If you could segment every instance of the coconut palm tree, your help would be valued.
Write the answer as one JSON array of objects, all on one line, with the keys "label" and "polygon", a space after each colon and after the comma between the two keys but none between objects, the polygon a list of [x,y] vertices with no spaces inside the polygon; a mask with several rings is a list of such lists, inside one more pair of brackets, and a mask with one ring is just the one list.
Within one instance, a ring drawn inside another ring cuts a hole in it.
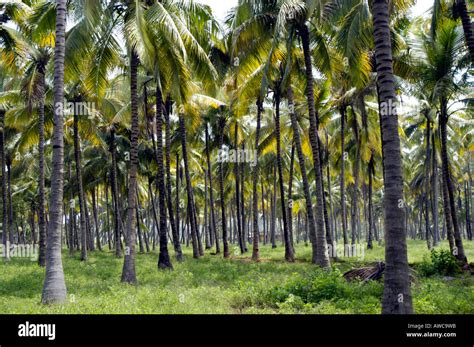
[{"label": "coconut palm tree", "polygon": [[63,164],[64,151],[63,142],[63,113],[64,109],[63,105],[64,91],[64,67],[66,20],[67,11],[66,4],[66,0],[57,0],[56,7],[56,25],[55,44],[54,67],[54,125],[52,145],[53,145],[53,150],[51,180],[51,190],[49,208],[49,219],[48,223],[46,255],[46,272],[42,295],[42,302],[46,304],[60,303],[66,301],[66,288],[61,256],[61,235],[63,211]]},{"label": "coconut palm tree", "polygon": [[395,85],[393,72],[392,53],[389,24],[389,5],[387,0],[374,0],[372,5],[377,81],[382,139],[384,183],[385,239],[385,259],[386,265],[384,279],[384,293],[382,303],[382,313],[399,314],[407,314],[413,311],[410,289],[409,270],[407,256],[406,233],[405,226],[402,222],[405,218],[403,191],[403,180],[401,164],[400,142],[398,132],[398,117],[396,111]]}]

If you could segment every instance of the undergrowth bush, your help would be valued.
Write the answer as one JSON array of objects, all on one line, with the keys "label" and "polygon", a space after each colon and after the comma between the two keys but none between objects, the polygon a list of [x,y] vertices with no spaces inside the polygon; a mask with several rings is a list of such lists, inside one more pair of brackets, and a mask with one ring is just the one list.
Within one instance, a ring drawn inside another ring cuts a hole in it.
[{"label": "undergrowth bush", "polygon": [[439,249],[441,250],[432,250],[429,259],[426,255],[423,260],[418,267],[418,272],[423,276],[427,277],[435,275],[442,275],[446,276],[450,275],[454,275],[461,272],[460,266],[456,259],[449,250]]}]

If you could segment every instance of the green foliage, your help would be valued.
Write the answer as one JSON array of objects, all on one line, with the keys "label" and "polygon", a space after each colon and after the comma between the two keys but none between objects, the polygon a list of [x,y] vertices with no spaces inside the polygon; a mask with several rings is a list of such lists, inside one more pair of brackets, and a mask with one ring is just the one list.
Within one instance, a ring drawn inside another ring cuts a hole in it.
[{"label": "green foliage", "polygon": [[419,273],[424,276],[441,275],[447,276],[448,275],[453,275],[461,272],[460,266],[456,259],[449,250],[439,249],[441,250],[432,250],[429,259],[426,255],[423,260],[418,267]]}]

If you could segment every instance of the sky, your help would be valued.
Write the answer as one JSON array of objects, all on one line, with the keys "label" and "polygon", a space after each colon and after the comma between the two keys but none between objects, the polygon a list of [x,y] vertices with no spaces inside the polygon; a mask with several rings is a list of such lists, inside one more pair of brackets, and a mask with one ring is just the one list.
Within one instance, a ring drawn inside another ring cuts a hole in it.
[{"label": "sky", "polygon": [[[228,10],[237,5],[237,0],[195,0],[200,3],[209,5],[212,9],[216,16],[220,21],[223,21]],[[413,14],[417,16],[425,14],[432,7],[433,1],[431,0],[418,0],[413,8]]]}]

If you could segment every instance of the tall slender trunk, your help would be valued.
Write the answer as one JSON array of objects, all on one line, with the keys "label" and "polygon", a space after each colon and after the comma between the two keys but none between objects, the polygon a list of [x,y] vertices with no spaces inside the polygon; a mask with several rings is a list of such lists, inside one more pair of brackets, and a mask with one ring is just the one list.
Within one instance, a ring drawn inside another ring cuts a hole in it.
[{"label": "tall slender trunk", "polygon": [[[157,179],[159,194],[160,234],[159,243],[160,241],[160,250],[158,262],[158,269],[173,269],[169,256],[167,245],[168,241],[166,231],[167,227],[166,210],[165,201],[166,195],[165,180],[165,176],[163,162],[163,139],[162,132],[163,106],[162,93],[158,86],[156,89],[156,124],[157,144],[156,148],[157,172]],[[176,233],[173,222],[172,229],[174,231],[173,235]]]},{"label": "tall slender trunk", "polygon": [[429,216],[429,210],[430,212],[429,203],[429,196],[430,196],[429,192],[430,180],[429,181],[430,173],[430,139],[431,135],[430,133],[431,123],[429,118],[427,119],[426,136],[426,147],[425,170],[424,185],[425,193],[424,191],[425,226],[425,235],[428,249],[432,249],[431,237],[430,239],[431,232]]},{"label": "tall slender trunk", "polygon": [[272,248],[276,248],[277,247],[276,242],[276,226],[277,222],[276,205],[277,185],[276,170],[276,166],[273,165],[272,169],[273,185],[272,183],[273,189],[273,190],[271,194],[271,225],[270,238],[272,246]]},{"label": "tall slender trunk", "polygon": [[[223,248],[223,258],[229,258],[229,252],[227,236],[227,231],[225,207],[224,184],[224,180],[223,165],[220,159],[218,164],[219,170],[219,191],[220,195],[221,217],[222,230]],[[224,134],[225,124],[225,118],[221,117],[219,120],[219,132],[220,130],[219,139],[219,149],[221,149],[223,145]]]},{"label": "tall slender trunk", "polygon": [[45,136],[44,132],[45,116],[45,67],[41,65],[38,69],[39,76],[38,91],[40,98],[38,108],[38,116],[39,138],[38,146],[39,162],[38,193],[39,193],[38,200],[39,198],[38,207],[38,220],[39,242],[39,249],[38,264],[43,267],[45,266],[46,258],[46,232],[45,209],[45,185],[44,154]]},{"label": "tall slender trunk", "polygon": [[369,179],[368,188],[368,239],[367,248],[369,249],[373,249],[372,238],[373,240],[373,227],[374,223],[373,218],[373,185],[374,163],[374,159],[373,157],[374,153],[372,153],[371,156],[368,167],[368,181]]},{"label": "tall slender trunk", "polygon": [[285,201],[285,196],[283,174],[281,154],[281,147],[280,124],[280,94],[277,90],[275,93],[275,131],[277,154],[277,165],[280,196],[281,209],[283,224],[283,235],[285,247],[285,257],[286,261],[291,262],[295,261],[290,239],[289,235],[287,215],[288,210]]},{"label": "tall slender trunk", "polygon": [[212,233],[210,225],[208,218],[208,175],[207,170],[205,170],[205,174],[204,201],[205,204],[204,209],[204,227],[203,231],[205,236],[205,250],[210,249],[212,248],[211,239],[211,235]]},{"label": "tall slender trunk", "polygon": [[52,145],[52,158],[51,187],[49,209],[49,220],[47,232],[46,264],[45,279],[42,294],[42,303],[46,304],[61,303],[65,301],[67,294],[63,271],[61,250],[62,246],[61,241],[61,235],[63,212],[63,187],[64,179],[63,175],[64,167],[64,146],[63,139],[64,135],[63,122],[64,76],[64,68],[66,17],[67,13],[66,0],[56,0],[56,24],[55,47],[54,70],[54,121]]},{"label": "tall slender trunk", "polygon": [[465,255],[462,239],[461,238],[455,204],[454,187],[451,176],[449,160],[447,150],[447,124],[448,120],[447,107],[447,101],[443,97],[441,101],[440,124],[441,145],[442,175],[447,194],[444,194],[444,209],[446,218],[448,234],[453,234],[455,245],[451,250],[454,256],[460,261],[466,263],[467,259]]},{"label": "tall slender trunk", "polygon": [[290,158],[290,170],[289,174],[288,195],[288,225],[290,242],[293,255],[294,255],[295,251],[294,247],[293,226],[293,213],[292,209],[293,205],[292,195],[292,191],[294,175],[294,165],[295,153],[295,149],[294,140],[292,143]]},{"label": "tall slender trunk", "polygon": [[[375,51],[380,119],[381,123],[383,163],[384,181],[385,244],[385,260],[386,264],[384,278],[384,290],[382,304],[382,313],[389,314],[408,314],[413,312],[410,285],[406,238],[406,225],[402,222],[405,218],[405,214],[403,194],[403,178],[401,162],[400,142],[398,131],[398,117],[396,111],[396,105],[395,82],[393,74],[392,53],[389,22],[389,7],[388,0],[373,0],[372,9],[373,18]],[[388,108],[391,112],[386,112]]]},{"label": "tall slender trunk", "polygon": [[78,116],[76,111],[73,116],[74,118],[73,122],[74,142],[74,151],[76,174],[76,178],[78,186],[80,214],[81,241],[81,260],[86,261],[88,257],[87,256],[87,251],[88,247],[87,244],[88,240],[85,212],[85,201],[83,185],[82,177],[80,147],[78,128]]},{"label": "tall slender trunk", "polygon": [[[233,166],[234,170],[235,186],[236,212],[237,236],[241,254],[245,252],[243,245],[242,238],[242,232],[240,204],[240,181],[239,172],[240,160],[237,160]],[[238,146],[238,124],[236,124],[234,134],[234,147],[237,154],[239,149]]]},{"label": "tall slender trunk", "polygon": [[205,139],[207,170],[209,181],[209,185],[210,213],[212,230],[213,238],[216,244],[216,254],[220,254],[220,248],[219,239],[217,235],[216,219],[215,214],[215,207],[213,190],[212,177],[211,160],[210,162],[209,138],[208,123],[206,123],[205,128]]},{"label": "tall slender trunk", "polygon": [[[75,212],[74,203],[75,203],[73,190],[70,191],[68,207],[69,205],[69,254],[73,256],[75,249],[74,235],[75,223]],[[68,165],[68,181],[71,186],[72,186],[72,172],[71,163],[69,160]]]},{"label": "tall slender trunk", "polygon": [[[248,252],[247,244],[249,229],[247,226],[246,220],[245,201],[245,182],[246,184],[245,176],[245,163],[241,163],[240,172],[241,179],[240,184],[241,196],[240,200],[241,206],[240,211],[241,209],[242,227],[242,242],[244,250],[244,252]],[[245,149],[245,144],[244,140],[241,147],[242,151],[246,150]]]},{"label": "tall slender trunk", "polygon": [[[13,203],[12,199],[11,180],[11,171],[12,159],[10,155],[11,154],[6,154],[7,177],[7,181],[8,203],[8,229],[9,240],[11,245],[15,244],[14,236],[13,219]],[[16,243],[20,242],[19,238]]]},{"label": "tall slender trunk", "polygon": [[179,116],[179,125],[184,165],[186,183],[188,203],[188,217],[190,221],[191,228],[191,232],[193,251],[193,257],[197,259],[200,257],[200,254],[198,246],[197,233],[197,225],[195,224],[195,220],[193,216],[193,210],[194,198],[190,175],[189,170],[188,162],[187,143],[184,117],[181,113]]},{"label": "tall slender trunk", "polygon": [[348,256],[347,249],[348,251],[347,219],[346,210],[345,187],[345,162],[346,158],[345,145],[345,132],[346,110],[346,106],[342,105],[340,110],[341,120],[340,136],[341,140],[341,155],[340,184],[340,191],[341,209],[342,229],[343,233],[344,251],[344,255]]},{"label": "tall slender trunk", "polygon": [[110,206],[109,201],[109,190],[107,182],[108,182],[107,177],[108,176],[106,173],[106,177],[104,180],[105,197],[106,211],[106,218],[107,238],[109,250],[112,250],[112,243],[111,238],[112,240],[110,227],[109,206]]},{"label": "tall slender trunk", "polygon": [[136,215],[137,203],[136,199],[137,189],[138,159],[138,145],[139,129],[137,83],[139,58],[132,47],[130,62],[130,81],[131,103],[131,128],[130,151],[130,163],[128,189],[128,200],[127,217],[125,237],[126,241],[125,256],[122,272],[121,281],[135,285],[137,281],[136,276],[135,260],[136,252],[135,248],[136,242]]},{"label": "tall slender trunk", "polygon": [[169,116],[171,112],[171,99],[168,94],[166,101],[166,106],[164,115],[165,123],[165,158],[166,180],[166,192],[168,212],[171,228],[173,239],[173,245],[175,253],[176,259],[179,262],[183,260],[183,257],[181,247],[179,240],[179,236],[177,224],[174,217],[173,208],[172,198],[171,183],[171,161],[170,157],[171,143],[171,129],[170,120]]},{"label": "tall slender trunk", "polygon": [[438,174],[438,164],[436,151],[435,140],[436,133],[433,130],[432,137],[432,144],[433,142],[432,150],[432,177],[431,181],[432,189],[432,205],[433,227],[433,245],[435,246],[439,243],[440,239],[439,228],[439,220],[438,203],[439,197]]},{"label": "tall slender trunk", "polygon": [[253,229],[253,238],[252,261],[260,261],[259,246],[259,239],[260,237],[258,223],[258,195],[257,191],[259,174],[259,145],[260,137],[261,115],[263,111],[263,103],[259,96],[256,104],[257,106],[257,118],[255,144],[256,157],[255,161],[255,165],[253,169],[252,186],[252,193],[253,191],[252,200]]},{"label": "tall slender trunk", "polygon": [[120,231],[122,226],[121,219],[121,210],[119,205],[118,186],[117,167],[116,150],[115,129],[113,124],[110,133],[110,143],[109,150],[111,154],[111,160],[112,158],[111,167],[111,187],[112,195],[114,226],[114,232],[115,254],[117,258],[122,258],[122,248],[121,233]]},{"label": "tall slender trunk", "polygon": [[[294,136],[294,140],[303,184],[303,190],[305,198],[307,219],[306,220],[309,230],[309,236],[312,243],[314,243],[314,239],[316,235],[315,220],[314,221],[313,209],[306,168],[305,163],[304,155],[302,150],[301,139],[299,131],[299,127],[295,110],[294,100],[292,88],[290,86],[287,91],[288,101],[288,107],[290,111],[291,122]],[[305,241],[306,243],[306,236]]]},{"label": "tall slender trunk", "polygon": [[310,124],[309,129],[309,136],[312,149],[314,170],[316,185],[316,196],[317,200],[315,221],[316,223],[316,233],[312,242],[313,253],[312,258],[312,262],[324,268],[330,267],[330,262],[327,247],[327,242],[324,228],[323,203],[323,187],[320,167],[321,165],[317,123],[318,119],[315,108],[314,93],[314,82],[312,70],[311,56],[309,34],[308,27],[304,24],[300,26],[300,34],[302,42],[305,64],[306,80],[307,84],[306,93],[307,98]]},{"label": "tall slender trunk", "polygon": [[1,165],[2,187],[2,227],[3,231],[2,236],[2,241],[4,245],[5,252],[4,256],[5,260],[10,260],[10,242],[9,237],[8,216],[7,189],[7,181],[6,172],[5,165],[6,167],[5,142],[5,121],[4,123],[5,111],[0,109],[0,159]]},{"label": "tall slender trunk", "polygon": [[464,191],[465,209],[466,233],[467,239],[471,241],[472,239],[471,212],[470,192],[468,180],[464,183]]},{"label": "tall slender trunk", "polygon": [[356,153],[353,171],[354,182],[352,194],[351,209],[351,243],[353,247],[356,242],[357,229],[358,225],[357,221],[358,211],[358,200],[359,178],[360,154],[360,148],[361,144],[360,141],[359,130],[357,122],[355,112],[353,112],[353,118],[352,127],[356,143]]},{"label": "tall slender trunk", "polygon": [[[175,185],[176,193],[176,223],[178,235],[179,238],[180,226],[180,207],[181,209],[180,202],[180,198],[179,200],[180,194],[180,187],[181,169],[179,159],[179,153],[177,150],[176,155],[176,181]],[[184,222],[183,224],[183,231],[184,229]],[[184,231],[182,233],[184,236]],[[181,245],[181,240],[180,243]]]},{"label": "tall slender trunk", "polygon": [[96,191],[95,186],[92,190],[91,194],[92,198],[92,202],[93,214],[95,227],[96,241],[97,247],[101,252],[102,248],[100,238],[98,215],[96,199]]}]

